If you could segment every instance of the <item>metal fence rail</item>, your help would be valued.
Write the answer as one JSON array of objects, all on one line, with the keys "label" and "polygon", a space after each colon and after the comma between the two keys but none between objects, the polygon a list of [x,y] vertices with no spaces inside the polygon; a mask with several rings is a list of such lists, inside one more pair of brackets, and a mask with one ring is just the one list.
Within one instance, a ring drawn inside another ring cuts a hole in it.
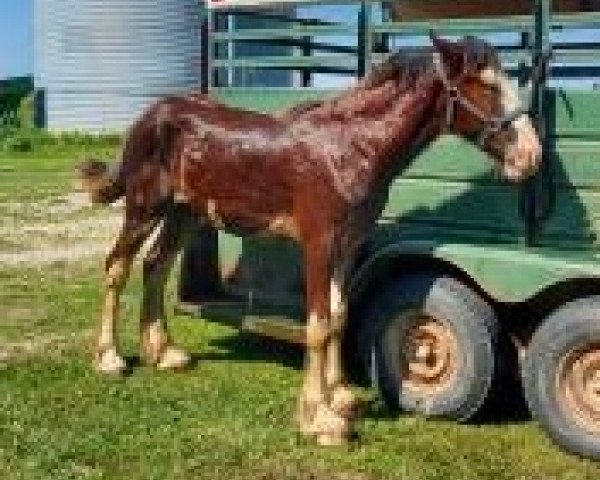
[{"label": "metal fence rail", "polygon": [[[515,41],[498,45],[502,60],[512,75],[525,79],[539,47],[536,38],[539,33],[540,18],[537,14],[486,18],[396,22],[374,19],[371,3],[364,2],[356,20],[348,23],[329,22],[318,19],[300,19],[282,15],[275,15],[259,11],[220,11],[216,15],[225,17],[250,16],[273,18],[281,22],[276,27],[254,28],[222,31],[212,26],[210,36],[212,59],[211,64],[213,69],[228,69],[287,70],[308,73],[336,73],[348,75],[361,75],[368,69],[371,62],[380,62],[385,56],[385,44],[390,45],[390,41],[427,35],[433,26],[438,34],[451,36],[478,35],[493,39],[500,34],[511,34]],[[550,42],[549,48],[552,55],[549,73],[555,77],[600,76],[600,42]],[[551,14],[542,28],[546,30],[546,35],[575,29],[600,28],[600,12],[581,12],[583,13]],[[232,49],[226,47],[253,42],[274,45],[286,45],[293,48],[293,54],[256,56],[231,55]],[[341,36],[357,38],[354,45],[336,45],[331,39]],[[235,86],[213,83],[212,88]],[[229,52],[229,56],[215,55],[214,52]]]},{"label": "metal fence rail", "polygon": [[[328,73],[360,76],[368,70],[372,62],[380,62],[384,57],[391,40],[427,35],[434,24],[438,34],[455,36],[470,35],[491,35],[499,33],[515,33],[519,41],[501,47],[501,56],[514,75],[524,76],[523,69],[529,68],[532,62],[532,39],[534,35],[535,16],[525,15],[497,18],[468,19],[449,19],[438,22],[396,22],[373,19],[372,5],[363,2],[355,21],[346,23],[336,22],[327,22],[317,19],[298,19],[267,14],[260,12],[219,11],[210,20],[209,35],[211,62],[211,88],[235,87],[215,80],[214,70],[232,69],[285,70],[308,73]],[[236,30],[217,28],[216,16],[223,18],[233,18],[241,14],[246,16],[273,17],[284,23],[275,27],[247,28]],[[274,45],[288,45],[294,49],[291,55],[257,56],[232,55],[236,45],[246,44],[252,42]],[[556,26],[562,28],[575,22],[572,16],[562,16]],[[357,39],[347,45],[336,44],[332,40],[339,36]],[[597,20],[586,15],[586,23]],[[310,82],[303,82],[305,87],[310,86]]]}]

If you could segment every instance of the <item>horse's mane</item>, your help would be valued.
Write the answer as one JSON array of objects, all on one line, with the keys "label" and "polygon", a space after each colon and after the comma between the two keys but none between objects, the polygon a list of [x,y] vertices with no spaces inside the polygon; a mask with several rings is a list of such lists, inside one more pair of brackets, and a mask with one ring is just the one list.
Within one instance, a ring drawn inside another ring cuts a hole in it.
[{"label": "horse's mane", "polygon": [[[382,62],[374,66],[369,74],[353,87],[334,97],[320,102],[312,102],[300,105],[281,116],[290,120],[301,117],[306,114],[313,117],[341,117],[350,118],[354,115],[366,111],[369,92],[377,94],[377,90],[384,91],[386,87],[391,87],[396,94],[418,89],[429,82],[436,74],[435,64],[433,60],[434,50],[430,46],[418,47],[405,47],[391,54]],[[475,37],[467,36],[460,42],[463,49],[463,69],[469,67],[479,68],[484,65],[489,65],[499,69],[500,62],[497,52],[489,43]]]},{"label": "horse's mane", "polygon": [[[432,59],[433,51],[432,47],[403,47],[402,49],[390,55],[384,62],[374,67],[372,71],[359,85],[365,88],[373,88],[395,78],[407,84],[416,82],[432,71],[433,64]],[[478,68],[484,65],[500,68],[500,59],[497,52],[490,43],[472,36],[466,36],[460,42],[463,52],[463,69],[471,67]]]},{"label": "horse's mane", "polygon": [[389,55],[384,61],[379,64],[374,66],[371,71],[357,86],[359,88],[374,88],[382,84],[391,80],[395,80],[407,84],[413,82],[427,74],[432,70],[432,49],[428,47],[409,47],[395,52]]},{"label": "horse's mane", "polygon": [[[432,52],[431,48],[416,47],[414,48],[406,48],[391,54],[381,63],[373,67],[370,73],[353,87],[339,95],[315,105],[311,105],[310,108],[300,108],[299,112],[305,112],[314,117],[344,117],[351,118],[369,108],[365,92],[376,90],[385,85],[392,83],[396,93],[416,88],[423,81],[428,81],[433,71]],[[388,102],[381,102],[381,106],[385,106]]]}]

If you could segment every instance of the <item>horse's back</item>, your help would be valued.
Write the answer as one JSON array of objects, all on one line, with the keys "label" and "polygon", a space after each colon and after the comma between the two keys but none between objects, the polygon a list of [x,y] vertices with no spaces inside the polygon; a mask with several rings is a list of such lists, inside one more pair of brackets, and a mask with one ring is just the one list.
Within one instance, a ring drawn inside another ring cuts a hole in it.
[{"label": "horse's back", "polygon": [[151,107],[150,114],[160,116],[164,119],[168,118],[175,122],[187,121],[195,119],[196,123],[202,122],[208,125],[213,125],[234,130],[254,130],[258,129],[275,130],[282,128],[281,120],[271,115],[229,106],[207,95],[196,91],[193,91],[185,94],[166,97]]}]

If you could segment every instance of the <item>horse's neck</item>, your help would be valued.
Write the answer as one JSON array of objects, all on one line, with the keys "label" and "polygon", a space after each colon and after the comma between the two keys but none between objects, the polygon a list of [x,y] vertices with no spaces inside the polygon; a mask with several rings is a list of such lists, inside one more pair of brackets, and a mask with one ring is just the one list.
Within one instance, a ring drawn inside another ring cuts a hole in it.
[{"label": "horse's neck", "polygon": [[441,87],[437,81],[428,76],[417,80],[417,85],[406,86],[390,81],[378,86],[353,89],[343,96],[320,105],[292,120],[299,135],[306,136],[305,128],[321,135],[329,135],[336,148],[327,150],[327,166],[334,174],[337,190],[350,202],[361,201],[376,191],[384,192],[394,176],[403,170],[423,147],[434,139],[439,129],[436,113]]},{"label": "horse's neck", "polygon": [[[389,89],[383,96],[377,91],[373,92],[372,99],[374,107],[372,115],[366,114],[355,119],[354,135],[351,141],[354,149],[364,153],[364,158],[368,161],[375,176],[379,177],[391,170],[395,173],[405,168],[415,156],[417,152],[433,140],[438,132],[439,121],[436,117],[436,110],[441,90],[440,83],[431,78],[421,80],[418,86],[401,91]],[[367,95],[362,102],[368,104],[369,99]],[[365,107],[364,112],[370,111]],[[383,102],[384,108],[380,108]]]}]

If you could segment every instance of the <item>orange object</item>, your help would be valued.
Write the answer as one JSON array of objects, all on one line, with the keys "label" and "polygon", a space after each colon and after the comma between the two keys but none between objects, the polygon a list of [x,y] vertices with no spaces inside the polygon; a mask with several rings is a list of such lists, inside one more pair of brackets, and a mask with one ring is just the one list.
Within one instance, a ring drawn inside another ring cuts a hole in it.
[{"label": "orange object", "polygon": [[[390,7],[393,19],[397,21],[424,20],[435,18],[476,18],[494,16],[523,15],[531,13],[533,8],[533,0],[505,0],[501,2],[482,0],[461,0],[454,2],[449,2],[445,0],[411,1],[387,2]],[[554,0],[552,10],[562,12],[593,11],[600,11],[600,0]]]}]

